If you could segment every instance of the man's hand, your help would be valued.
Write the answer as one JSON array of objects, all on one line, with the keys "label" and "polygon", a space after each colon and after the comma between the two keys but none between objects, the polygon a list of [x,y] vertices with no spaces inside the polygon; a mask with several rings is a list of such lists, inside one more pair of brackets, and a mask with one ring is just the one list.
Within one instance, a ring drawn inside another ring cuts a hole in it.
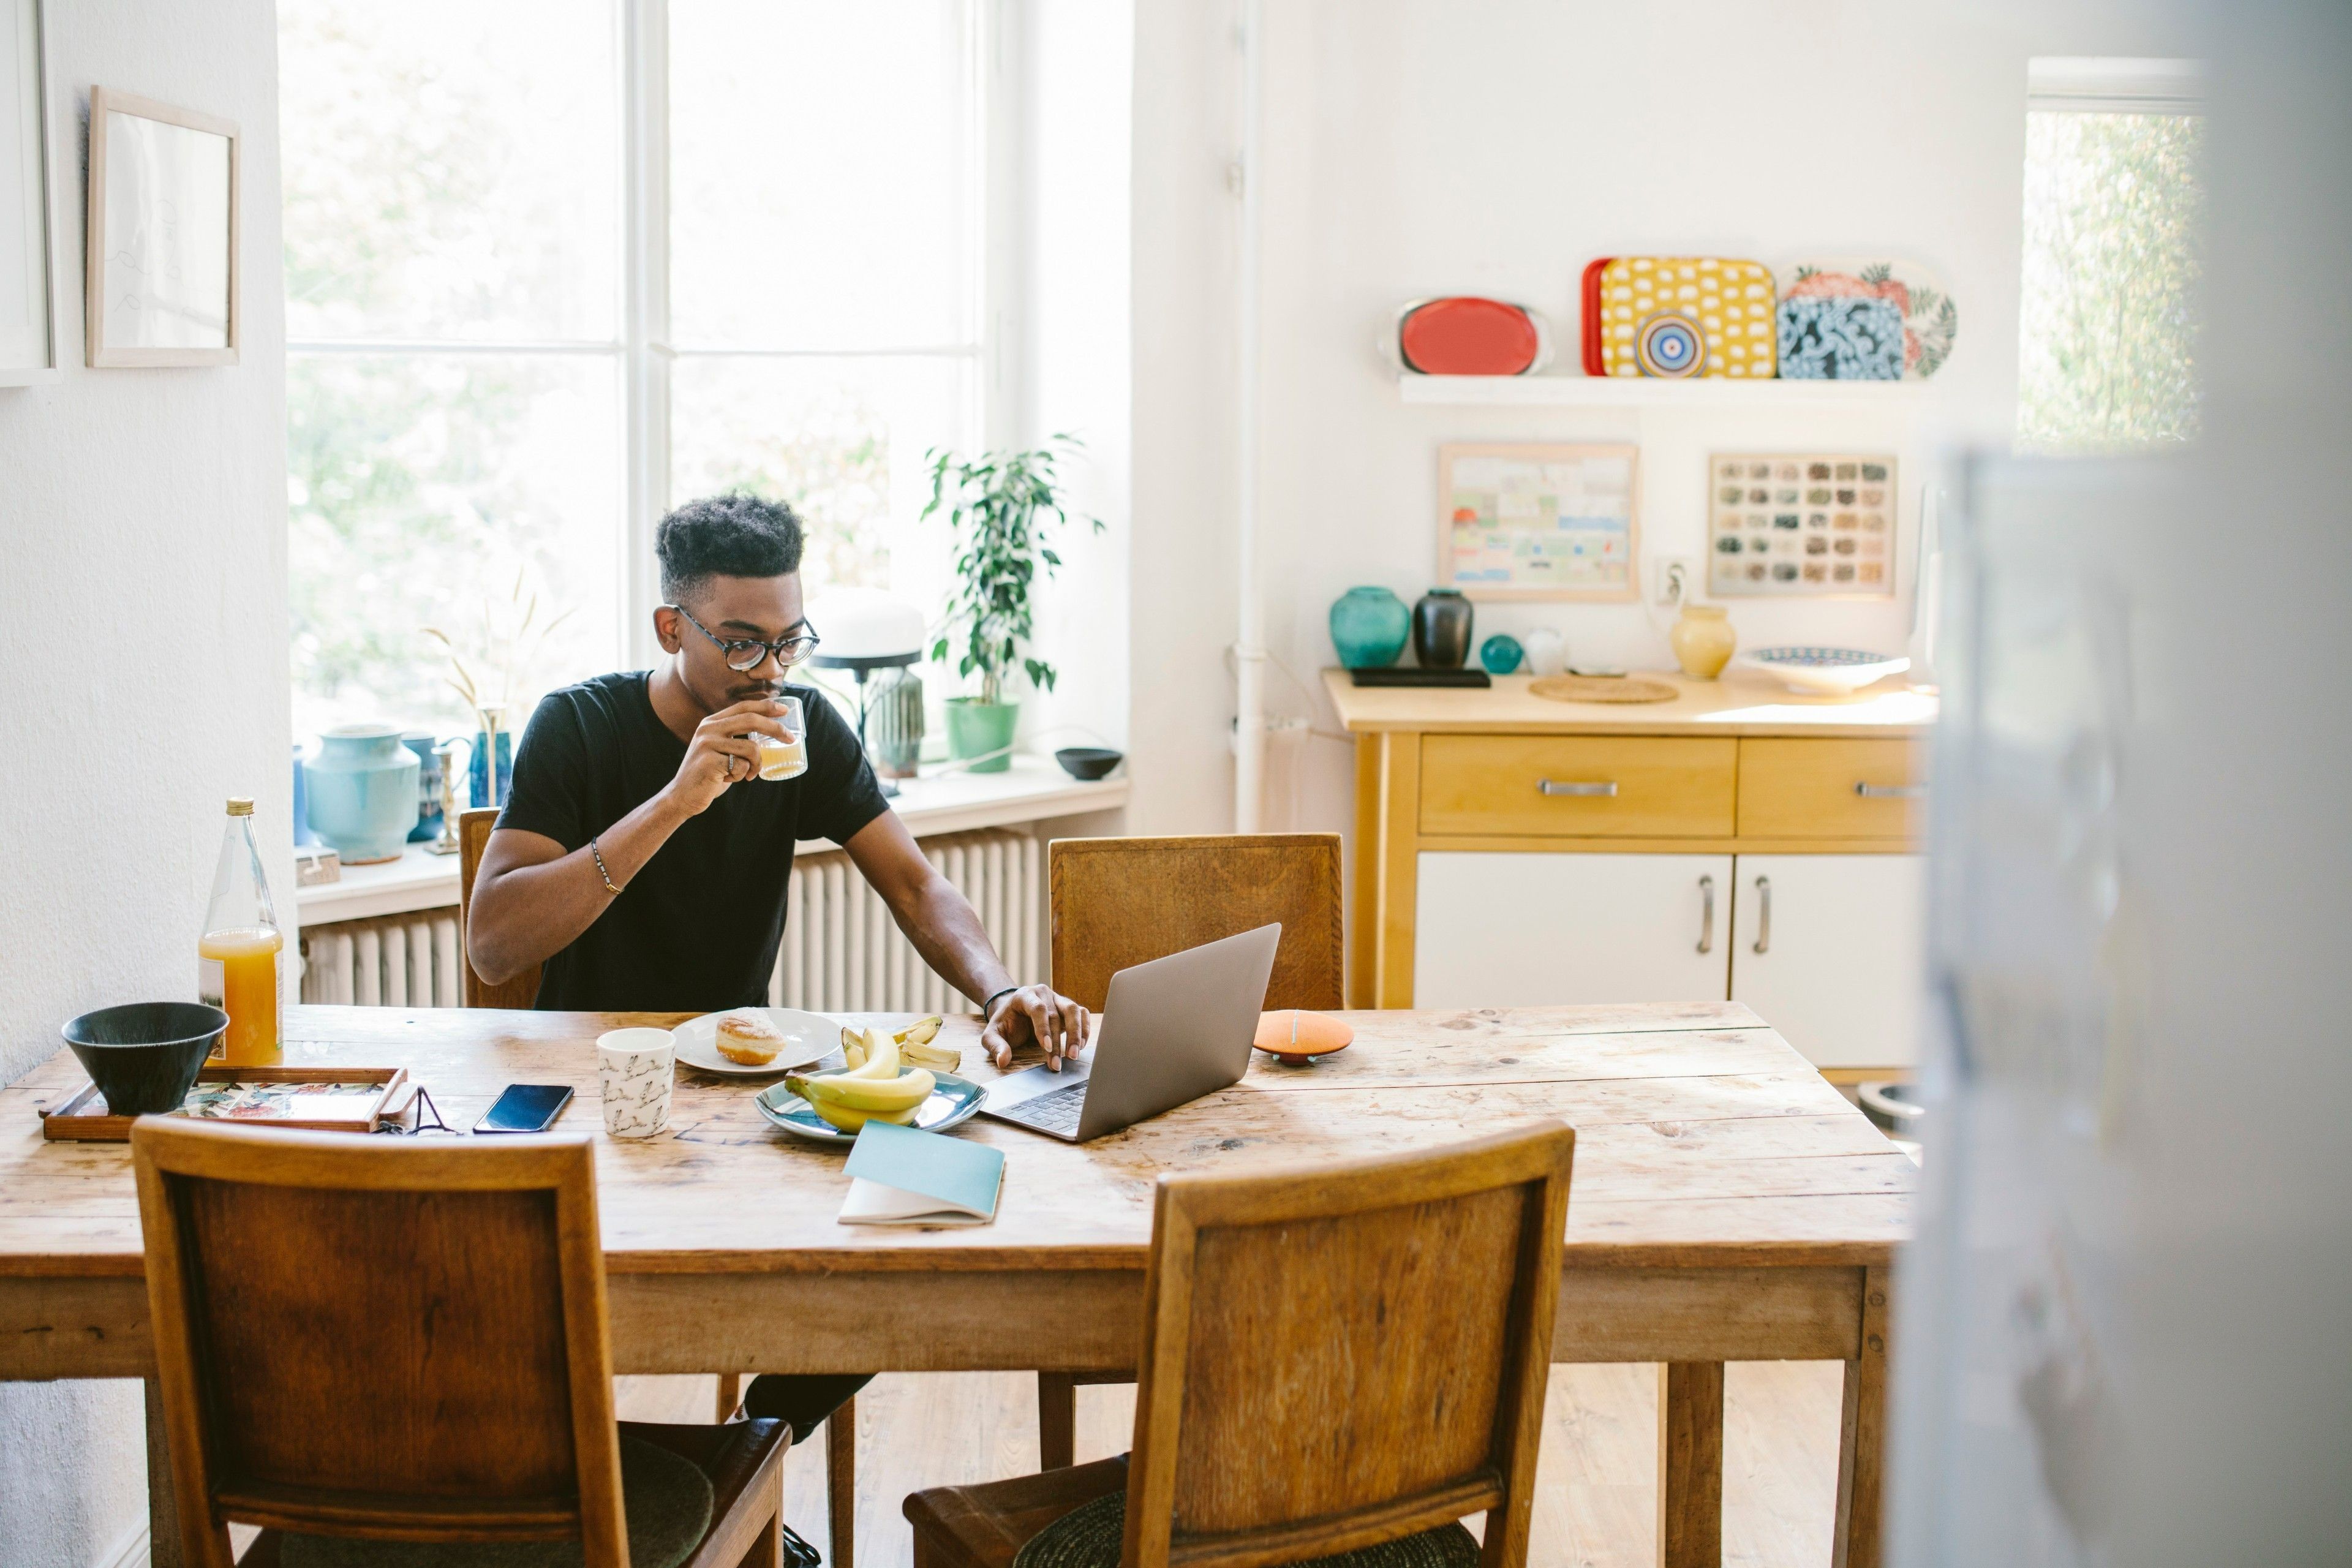
[{"label": "man's hand", "polygon": [[1049,1067],[1055,1071],[1088,1045],[1091,1021],[1086,1007],[1040,984],[1024,986],[1001,1000],[982,1029],[982,1048],[999,1069],[1009,1067],[1013,1047],[1034,1043],[1045,1050]]},{"label": "man's hand", "polygon": [[750,699],[710,714],[698,723],[669,791],[689,815],[699,815],[731,784],[757,777],[760,768],[758,748],[751,735],[761,731],[786,740],[786,732],[776,714],[779,705],[770,699]]}]

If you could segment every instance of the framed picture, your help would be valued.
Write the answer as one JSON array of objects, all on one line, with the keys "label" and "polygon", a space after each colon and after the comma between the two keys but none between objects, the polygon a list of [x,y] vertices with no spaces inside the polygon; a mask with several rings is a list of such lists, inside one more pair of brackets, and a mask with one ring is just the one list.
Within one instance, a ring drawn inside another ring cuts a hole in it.
[{"label": "framed picture", "polygon": [[1638,448],[1629,444],[1450,445],[1440,447],[1438,584],[1459,589],[1474,600],[1631,601],[1638,597]]},{"label": "framed picture", "polygon": [[96,87],[91,91],[87,238],[87,362],[93,367],[228,365],[238,362],[238,131],[234,123]]},{"label": "framed picture", "polygon": [[1713,596],[1825,597],[1891,597],[1895,590],[1897,503],[1896,458],[1889,454],[1836,453],[1714,453],[1708,459],[1708,594]]},{"label": "framed picture", "polygon": [[0,386],[23,385],[57,377],[62,359],[57,338],[62,313],[58,292],[62,273],[57,263],[58,222],[48,138],[50,95],[45,59],[41,0],[0,0]]}]

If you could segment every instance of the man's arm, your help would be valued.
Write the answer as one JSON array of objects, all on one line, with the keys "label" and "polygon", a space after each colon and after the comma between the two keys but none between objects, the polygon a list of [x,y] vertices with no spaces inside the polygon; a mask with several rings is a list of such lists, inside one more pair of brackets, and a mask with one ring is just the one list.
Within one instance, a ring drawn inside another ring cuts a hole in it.
[{"label": "man's arm", "polygon": [[613,888],[624,888],[684,821],[702,811],[731,784],[756,777],[760,764],[751,731],[783,734],[770,702],[757,699],[724,709],[700,721],[676,776],[649,800],[596,835],[593,842],[605,863],[601,873],[588,846],[568,853],[553,837],[515,827],[492,832],[475,881],[466,933],[468,960],[486,983],[496,985],[562,950],[589,928],[613,900]]},{"label": "man's arm", "polygon": [[[989,941],[977,913],[959,890],[929,863],[896,814],[885,811],[849,838],[845,847],[859,870],[890,907],[898,925],[930,967],[965,994],[980,1002],[1017,984]],[[998,1067],[1008,1065],[1013,1047],[1034,1040],[1045,1051],[1049,1066],[1058,1072],[1063,1059],[1085,1048],[1090,1026],[1087,1009],[1040,984],[1022,984],[992,1009],[983,1027],[982,1048]]]}]

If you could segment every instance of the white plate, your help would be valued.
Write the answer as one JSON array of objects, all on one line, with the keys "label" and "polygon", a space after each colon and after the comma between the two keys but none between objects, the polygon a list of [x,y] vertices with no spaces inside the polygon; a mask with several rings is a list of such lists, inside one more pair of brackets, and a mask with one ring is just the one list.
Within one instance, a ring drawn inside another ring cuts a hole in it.
[{"label": "white plate", "polygon": [[[841,1019],[796,1009],[759,1007],[729,1009],[687,1021],[673,1030],[677,1061],[704,1071],[730,1076],[771,1077],[814,1063],[840,1046]],[[717,1020],[731,1013],[748,1013],[761,1016],[784,1034],[788,1042],[772,1061],[757,1067],[734,1063],[719,1054],[715,1044]]]}]

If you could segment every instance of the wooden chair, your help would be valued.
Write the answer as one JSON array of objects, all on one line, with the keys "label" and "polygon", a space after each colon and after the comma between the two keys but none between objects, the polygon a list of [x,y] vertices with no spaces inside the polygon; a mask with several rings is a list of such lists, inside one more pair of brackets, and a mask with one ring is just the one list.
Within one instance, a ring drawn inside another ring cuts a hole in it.
[{"label": "wooden chair", "polygon": [[[462,1001],[467,1007],[528,1010],[534,1005],[543,966],[536,965],[499,985],[488,985],[475,971],[465,943],[473,887],[487,843],[499,812],[495,807],[464,809],[458,816],[460,888],[459,950],[464,965]],[[856,1405],[854,1399],[844,1404],[826,1423],[829,1521],[832,1568],[853,1568],[854,1549]],[[743,1384],[740,1374],[718,1373],[717,1420],[729,1421],[740,1408]]]},{"label": "wooden chair", "polygon": [[577,1539],[588,1568],[681,1561],[688,1568],[773,1568],[779,1562],[784,1422],[677,1426],[615,1422],[593,1154],[587,1139],[554,1137],[424,1144],[141,1118],[131,1132],[157,1373],[184,1559],[193,1568],[230,1568],[229,1522],[265,1526],[246,1563],[278,1563],[288,1535],[441,1543],[462,1563],[458,1543]]},{"label": "wooden chair", "polygon": [[1335,833],[1054,840],[1048,847],[1052,982],[1059,992],[1097,1011],[1105,1005],[1111,975],[1121,969],[1278,921],[1283,927],[1265,1005],[1269,1010],[1345,1006],[1341,842]]},{"label": "wooden chair", "polygon": [[1139,1398],[1130,1456],[1010,1481],[924,1490],[906,1499],[917,1568],[1003,1568],[1043,1530],[1092,1503],[1088,1523],[1106,1532],[1123,1497],[1123,1534],[1096,1558],[1129,1568],[1164,1568],[1172,1563],[1241,1568],[1342,1553],[1431,1530],[1485,1510],[1482,1568],[1517,1568],[1525,1560],[1558,1293],[1574,1134],[1551,1121],[1453,1148],[1260,1174],[1160,1176],[1146,1280]]},{"label": "wooden chair", "polygon": [[[1052,982],[1057,990],[1094,1010],[1104,1006],[1111,975],[1119,970],[1278,921],[1283,927],[1265,1006],[1268,1009],[1337,1009],[1345,1006],[1341,840],[1336,833],[1276,835],[1065,839],[1048,845]],[[1041,1468],[1065,1468],[1075,1460],[1076,1386],[1134,1381],[1131,1373],[1039,1373],[1038,1388]]]},{"label": "wooden chair", "polygon": [[473,888],[487,843],[499,812],[495,806],[463,810],[458,816],[460,889],[459,951],[463,963],[461,1000],[468,1008],[530,1009],[534,1004],[543,967],[536,964],[496,986],[483,981],[471,963],[466,936]]}]

